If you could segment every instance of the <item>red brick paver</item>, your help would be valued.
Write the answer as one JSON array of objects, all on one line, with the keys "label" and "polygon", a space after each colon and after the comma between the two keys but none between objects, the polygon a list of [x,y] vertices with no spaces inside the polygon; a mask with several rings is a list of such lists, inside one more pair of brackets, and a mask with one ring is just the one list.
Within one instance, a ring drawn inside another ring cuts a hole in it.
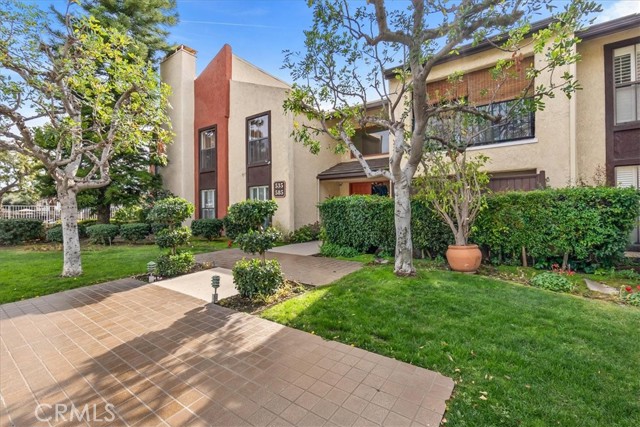
[{"label": "red brick paver", "polygon": [[146,286],[130,279],[0,306],[0,426],[77,425],[263,426],[314,425],[438,425],[453,387],[451,380],[436,373],[345,345],[330,341],[262,319],[216,306],[205,308],[200,300],[156,286]]},{"label": "red brick paver", "polygon": [[[325,285],[337,280],[346,275],[362,268],[362,264],[358,262],[339,260],[324,257],[308,256],[267,252],[266,257],[269,259],[276,259],[280,262],[282,270],[286,278],[292,280],[309,285],[316,286]],[[196,255],[197,262],[209,262],[214,264],[214,266],[228,269],[232,269],[235,263],[242,258],[254,258],[258,255],[247,254],[239,249],[231,249]]]}]

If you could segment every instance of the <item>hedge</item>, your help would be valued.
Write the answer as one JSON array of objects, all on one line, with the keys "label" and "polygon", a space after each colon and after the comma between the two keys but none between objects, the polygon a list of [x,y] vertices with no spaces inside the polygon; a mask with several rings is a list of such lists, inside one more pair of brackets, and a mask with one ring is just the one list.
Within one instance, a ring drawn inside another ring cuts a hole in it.
[{"label": "hedge", "polygon": [[[591,266],[611,264],[621,255],[628,243],[628,237],[638,216],[640,204],[640,193],[635,190],[604,187],[581,187],[561,189],[550,189],[527,192],[513,192],[494,194],[487,197],[487,208],[482,211],[475,223],[470,240],[479,244],[488,255],[496,262],[520,263],[523,246],[529,257],[537,263],[558,262],[566,253],[574,267],[583,269]],[[350,196],[332,198],[320,203],[319,208],[326,237],[325,242],[341,247],[349,247],[361,252],[371,252],[379,248],[390,254],[394,253],[395,243],[394,208],[392,199],[378,196]],[[426,203],[416,200],[412,200],[412,232],[414,248],[431,257],[444,254],[448,245],[453,242],[451,231]]]},{"label": "hedge", "polygon": [[0,219],[0,245],[13,245],[36,240],[43,238],[44,228],[42,220],[33,219]]},{"label": "hedge", "polygon": [[119,226],[114,224],[98,224],[87,227],[87,233],[92,243],[98,243],[106,245],[110,245],[119,233]]},{"label": "hedge", "polygon": [[192,221],[191,226],[192,234],[195,236],[200,236],[210,240],[221,236],[224,224],[222,219],[199,219]]},{"label": "hedge", "polygon": [[150,234],[150,226],[145,223],[129,223],[120,225],[120,235],[125,241],[135,242],[143,240]]},{"label": "hedge", "polygon": [[582,269],[600,265],[609,265],[621,255],[628,244],[629,236],[640,210],[640,194],[637,190],[606,187],[577,187],[579,188],[550,189],[527,192],[512,192],[495,194],[487,198],[487,207],[481,214],[475,224],[472,240],[481,245],[495,262],[519,263],[524,247],[528,256],[538,264],[546,264],[554,262],[566,255],[574,266]]},{"label": "hedge", "polygon": [[[361,252],[373,252],[379,248],[392,255],[395,250],[394,200],[390,198],[364,195],[355,195],[346,197],[338,197],[325,200],[319,206],[322,222],[326,235],[325,242],[341,247],[349,247]],[[412,200],[412,227],[414,248],[428,256],[433,257],[444,254],[448,245],[453,241],[452,235],[449,229],[431,210],[426,203],[418,200]]]}]

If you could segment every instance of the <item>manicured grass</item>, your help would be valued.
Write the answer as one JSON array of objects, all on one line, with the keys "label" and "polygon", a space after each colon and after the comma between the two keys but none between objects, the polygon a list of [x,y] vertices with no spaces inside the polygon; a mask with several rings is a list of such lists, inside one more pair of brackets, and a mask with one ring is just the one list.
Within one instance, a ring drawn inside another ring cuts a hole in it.
[{"label": "manicured grass", "polygon": [[[83,276],[75,278],[61,278],[63,257],[60,246],[40,245],[0,249],[0,304],[53,293],[64,290],[131,276],[146,273],[146,264],[167,251],[151,244],[139,245],[119,244],[112,246],[85,245],[82,251]],[[228,247],[226,239],[210,241],[193,239],[191,251],[195,253],[210,252]]]},{"label": "manicured grass", "polygon": [[414,278],[395,278],[390,266],[365,268],[342,279],[331,286],[317,289],[264,311],[263,317],[339,341],[436,371],[455,379],[456,385],[445,416],[449,426],[639,426],[640,420],[640,309],[545,291],[490,278],[424,269]]}]

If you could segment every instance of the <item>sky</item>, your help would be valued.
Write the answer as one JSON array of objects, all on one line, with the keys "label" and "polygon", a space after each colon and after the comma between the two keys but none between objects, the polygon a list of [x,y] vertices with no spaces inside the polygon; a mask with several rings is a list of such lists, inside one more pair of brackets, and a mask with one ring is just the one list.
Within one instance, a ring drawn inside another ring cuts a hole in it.
[{"label": "sky", "polygon": [[[304,46],[304,30],[310,27],[312,19],[311,12],[304,0],[177,0],[180,22],[172,31],[172,41],[189,46],[198,52],[197,69],[199,73],[222,47],[226,43],[231,45],[233,53],[281,79],[289,82],[291,80],[287,70],[281,69],[284,56],[282,50],[301,50]],[[597,19],[603,21],[634,13],[640,13],[640,0],[600,1],[604,10]],[[394,1],[400,5],[409,1]]]},{"label": "sky", "polygon": [[[197,51],[197,72],[201,72],[225,43],[231,45],[233,53],[285,81],[291,81],[288,71],[281,68],[284,56],[283,50],[301,50],[304,46],[304,30],[310,27],[312,19],[311,11],[307,6],[306,0],[177,0],[180,23],[171,29],[170,42],[189,46]],[[597,18],[597,23],[634,13],[640,13],[640,0],[599,0],[604,10]],[[30,0],[45,6],[52,3],[57,6],[65,4],[67,0]],[[400,7],[410,2],[404,0],[390,0]],[[559,6],[565,1],[557,0]]]}]

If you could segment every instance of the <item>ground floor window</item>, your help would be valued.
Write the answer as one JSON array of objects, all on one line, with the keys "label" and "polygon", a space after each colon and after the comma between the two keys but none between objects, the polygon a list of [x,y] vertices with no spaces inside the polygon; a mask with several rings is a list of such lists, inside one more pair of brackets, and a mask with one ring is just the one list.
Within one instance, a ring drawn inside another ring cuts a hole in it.
[{"label": "ground floor window", "polygon": [[201,190],[201,218],[205,219],[216,218],[215,207],[215,189],[208,189],[206,190]]},{"label": "ground floor window", "polygon": [[[640,190],[640,165],[633,165],[631,166],[623,166],[615,168],[615,176],[616,186],[621,187],[628,187]],[[630,245],[640,245],[640,216],[630,236]]]},{"label": "ground floor window", "polygon": [[252,200],[269,200],[269,186],[256,186],[252,187],[249,187],[249,198]]}]

